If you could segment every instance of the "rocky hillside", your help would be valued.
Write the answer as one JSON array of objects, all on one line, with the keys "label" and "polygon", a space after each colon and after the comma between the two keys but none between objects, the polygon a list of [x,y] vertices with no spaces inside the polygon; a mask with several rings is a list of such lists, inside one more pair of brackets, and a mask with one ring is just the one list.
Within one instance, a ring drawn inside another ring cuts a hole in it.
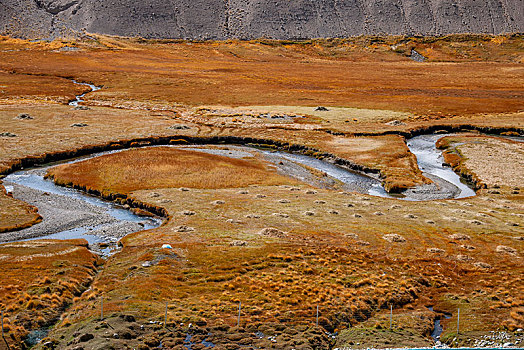
[{"label": "rocky hillside", "polygon": [[438,35],[454,33],[487,33],[496,34],[512,32],[524,32],[524,0],[36,0],[35,0],[0,0],[0,33],[31,38],[47,38],[76,33],[84,31],[96,33],[153,38],[219,39],[236,38],[244,39],[255,38],[291,39],[329,37],[344,37],[365,34],[405,34]]}]

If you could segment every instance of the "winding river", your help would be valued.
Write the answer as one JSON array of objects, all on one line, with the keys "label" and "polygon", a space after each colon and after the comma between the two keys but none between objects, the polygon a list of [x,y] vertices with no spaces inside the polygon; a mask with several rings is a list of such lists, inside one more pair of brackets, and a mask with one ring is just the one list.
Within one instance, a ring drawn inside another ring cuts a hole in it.
[{"label": "winding river", "polygon": [[[78,190],[56,186],[51,180],[43,179],[47,169],[55,164],[45,166],[18,171],[7,176],[4,180],[5,189],[16,197],[36,206],[44,219],[41,223],[20,231],[4,234],[0,238],[0,242],[39,238],[60,239],[82,238],[87,240],[90,245],[104,254],[109,254],[118,249],[117,241],[128,233],[159,227],[163,219],[136,215],[129,208],[94,197]],[[336,188],[380,197],[395,198],[399,200],[427,200],[461,198],[475,196],[475,191],[468,187],[452,169],[443,165],[441,152],[435,148],[435,142],[446,134],[417,136],[408,140],[407,144],[411,152],[416,155],[419,166],[426,176],[433,180],[433,184],[420,186],[406,191],[400,195],[391,195],[384,190],[379,179],[345,169],[329,162],[300,154],[295,154],[279,151],[272,151],[237,145],[204,146],[200,145],[186,146],[168,146],[201,151],[236,158],[261,157],[274,166],[279,173],[296,178],[304,183],[323,188]],[[72,163],[110,153],[121,152],[120,150],[99,153],[61,163]],[[77,96],[69,105],[79,107],[86,93]],[[102,88],[89,83],[80,83],[74,80],[75,84],[89,86],[92,92]]]},{"label": "winding river", "polygon": [[[51,180],[44,179],[45,172],[55,164],[18,171],[9,175],[3,180],[7,191],[13,193],[14,197],[25,201],[37,207],[44,220],[40,223],[26,229],[2,235],[0,242],[37,238],[60,239],[83,238],[103,254],[109,254],[117,250],[117,241],[127,234],[156,227],[163,223],[160,218],[138,216],[127,208],[117,204],[97,198],[74,189],[56,186]],[[235,158],[261,157],[274,166],[279,173],[296,178],[313,186],[324,188],[336,188],[380,197],[395,198],[399,200],[428,200],[474,196],[475,192],[470,188],[448,167],[443,166],[440,151],[435,148],[436,140],[445,135],[422,135],[409,140],[408,145],[410,149],[417,157],[420,167],[428,177],[434,180],[434,184],[421,186],[407,191],[400,196],[395,196],[386,192],[378,179],[342,168],[328,162],[304,155],[277,151],[272,151],[237,145],[217,145],[167,146],[210,153]],[[122,152],[123,150],[98,153],[65,162],[72,163],[110,153]]]}]

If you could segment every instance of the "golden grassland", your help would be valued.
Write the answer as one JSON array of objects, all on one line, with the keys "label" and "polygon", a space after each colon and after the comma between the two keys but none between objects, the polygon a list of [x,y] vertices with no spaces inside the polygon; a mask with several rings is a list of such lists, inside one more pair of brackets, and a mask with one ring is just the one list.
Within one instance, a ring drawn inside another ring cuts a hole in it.
[{"label": "golden grassland", "polygon": [[[286,324],[314,322],[315,306],[320,305],[322,326],[330,330],[361,324],[350,338],[370,339],[369,329],[387,334],[387,309],[392,303],[398,316],[396,329],[417,344],[425,344],[435,315],[425,308],[431,304],[439,312],[461,309],[468,316],[463,323],[464,334],[496,328],[513,330],[524,325],[522,215],[522,194],[511,181],[518,181],[508,173],[495,183],[509,190],[494,190],[496,168],[488,169],[480,161],[501,162],[521,158],[503,142],[480,138],[461,146],[450,144],[446,160],[466,175],[471,174],[490,186],[471,199],[414,203],[309,188],[277,175],[259,160],[233,160],[186,151],[138,149],[53,169],[55,181],[128,196],[131,201],[165,209],[170,221],[157,229],[135,233],[122,239],[123,250],[109,259],[86,292],[78,296],[62,316],[50,338],[71,340],[97,317],[101,295],[108,313],[131,313],[142,319],[162,319],[165,300],[169,302],[169,320],[176,321],[234,325],[237,303],[243,301],[245,325],[276,321]],[[396,190],[426,182],[402,137],[418,130],[460,129],[523,130],[522,36],[464,36],[438,38],[366,37],[345,40],[217,42],[150,41],[97,36],[82,42],[57,41],[32,43],[8,38],[0,38],[0,133],[8,132],[16,137],[0,137],[0,172],[4,174],[20,166],[103,150],[163,143],[233,142],[263,145],[302,152],[320,158],[333,157],[379,173],[387,189]],[[30,207],[0,193],[0,225],[30,225],[37,215]],[[13,286],[11,294],[19,296],[47,285],[44,279],[25,284],[9,281],[23,274],[6,259],[7,282],[0,287]],[[63,276],[52,264],[61,259],[43,256],[23,263],[29,274],[46,267],[53,284]],[[79,110],[63,104],[88,89],[73,84],[68,78],[103,86],[102,90],[86,95],[88,109]],[[91,280],[81,263],[72,262],[68,283],[81,291]],[[48,320],[61,314],[55,304],[41,301],[43,307],[33,319]],[[406,57],[413,48],[429,58],[425,63],[412,62]],[[35,324],[13,325],[17,341]],[[83,247],[71,254],[93,263],[95,259]],[[446,337],[453,336],[454,317],[443,321]],[[227,178],[226,182],[195,174],[206,170]],[[389,234],[401,235],[405,242],[393,242]],[[16,118],[20,113],[28,113],[33,119]],[[329,111],[315,111],[317,105],[327,106]],[[60,305],[72,303],[68,293]],[[65,47],[76,47],[77,51],[60,51]],[[173,249],[160,248],[167,242]]]},{"label": "golden grassland", "polygon": [[127,194],[134,191],[151,188],[174,188],[181,187],[213,189],[243,187],[253,184],[268,185],[293,184],[292,180],[267,169],[266,165],[260,161],[236,159],[196,151],[182,150],[166,147],[157,147],[150,149],[138,149],[120,152],[73,164],[67,164],[55,167],[48,172],[48,176],[55,179],[56,183],[62,185],[78,185],[89,191],[95,190],[101,192],[105,190],[121,194]]},{"label": "golden grassland", "polygon": [[37,213],[37,208],[33,207],[22,201],[12,198],[12,196],[8,195],[2,187],[0,191],[0,233],[20,229],[34,225],[42,220],[41,216]]},{"label": "golden grassland", "polygon": [[[459,306],[468,316],[463,325],[464,333],[504,326],[513,330],[522,325],[522,242],[519,227],[507,225],[522,220],[514,215],[523,209],[519,201],[507,204],[506,199],[488,196],[466,200],[413,203],[321,190],[314,193],[306,186],[250,186],[242,189],[192,189],[185,191],[178,189],[144,190],[130,194],[135,200],[165,207],[171,219],[161,228],[130,235],[123,239],[123,251],[111,259],[93,285],[93,291],[72,308],[66,316],[69,324],[92,317],[100,307],[94,302],[104,295],[108,300],[105,307],[116,313],[130,312],[162,320],[165,300],[170,303],[169,316],[172,321],[234,324],[238,301],[244,304],[243,322],[250,324],[278,321],[291,324],[313,322],[316,304],[322,311],[321,324],[329,330],[342,329],[366,320],[377,326],[391,303],[398,312],[428,314],[421,336],[431,329],[433,317],[425,307],[430,305],[440,312],[453,312]],[[411,329],[410,317],[396,319],[397,327]],[[400,234],[407,241],[397,243],[386,240],[388,234]],[[496,251],[499,244],[515,248],[515,255]],[[276,228],[280,232],[264,234],[263,228]],[[162,244],[170,244],[173,249],[162,249]],[[456,317],[442,323],[452,325]],[[144,262],[150,262],[152,267],[141,267]]]},{"label": "golden grassland", "polygon": [[0,286],[1,307],[4,312],[4,330],[6,334],[5,341],[13,348],[20,348],[22,341],[30,331],[50,326],[58,319],[63,311],[72,303],[74,298],[78,297],[86,290],[96,273],[98,258],[89,251],[85,240],[42,240],[10,243],[0,245],[0,269],[2,273],[2,282]]},{"label": "golden grassland", "polygon": [[[521,109],[522,43],[521,36],[488,39],[484,48],[473,40],[455,44],[444,40],[420,44],[440,57],[457,50],[448,62],[417,63],[391,48],[395,42],[366,40],[357,43],[320,41],[305,43],[265,42],[175,42],[167,43],[100,37],[84,43],[61,43],[65,46],[76,46],[78,51],[57,51],[57,43],[27,43],[5,39],[0,42],[0,71],[74,78],[95,83],[105,88],[88,97],[90,103],[113,106],[170,105],[174,104],[243,106],[262,105],[314,106],[321,105],[390,110],[429,115],[460,115],[482,113],[516,112]],[[486,51],[486,58],[491,54],[489,61],[475,57],[474,50]],[[16,93],[7,88],[0,99],[16,97]],[[472,58],[463,59],[461,51]],[[417,47],[416,39],[409,46]],[[503,51],[513,54],[504,56]]]},{"label": "golden grassland", "polygon": [[500,188],[501,185],[507,190],[517,193],[524,182],[524,175],[521,170],[524,166],[524,150],[520,142],[509,139],[505,139],[475,135],[463,135],[446,137],[439,140],[438,147],[446,150],[444,154],[446,161],[454,167],[456,171],[472,178],[479,188]]}]

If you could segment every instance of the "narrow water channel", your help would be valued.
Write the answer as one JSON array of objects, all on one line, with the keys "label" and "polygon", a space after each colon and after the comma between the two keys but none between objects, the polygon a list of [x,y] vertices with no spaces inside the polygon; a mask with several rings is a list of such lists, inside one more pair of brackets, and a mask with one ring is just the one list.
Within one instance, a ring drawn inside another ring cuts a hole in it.
[{"label": "narrow water channel", "polygon": [[[104,247],[101,251],[106,254],[116,249],[116,242],[127,234],[156,227],[162,223],[162,219],[142,217],[134,214],[127,208],[89,195],[74,189],[56,186],[51,180],[43,179],[47,170],[52,165],[19,171],[9,175],[4,180],[5,189],[16,197],[37,207],[44,219],[41,223],[19,231],[3,234],[0,238],[0,242],[41,238],[65,239],[80,238],[86,239],[91,245]],[[313,186],[324,188],[336,188],[380,197],[395,198],[401,200],[431,200],[445,198],[459,198],[475,195],[474,191],[461,182],[460,178],[451,169],[443,167],[439,151],[434,147],[435,142],[441,135],[425,135],[409,140],[410,149],[417,155],[421,169],[433,179],[436,183],[407,191],[402,197],[395,197],[387,193],[381,185],[379,180],[309,156],[236,145],[204,146],[200,145],[186,146],[169,146],[211,153],[234,158],[261,157],[275,166],[278,172],[298,179]],[[124,151],[120,150],[95,154],[67,162],[72,163],[110,153]]]}]

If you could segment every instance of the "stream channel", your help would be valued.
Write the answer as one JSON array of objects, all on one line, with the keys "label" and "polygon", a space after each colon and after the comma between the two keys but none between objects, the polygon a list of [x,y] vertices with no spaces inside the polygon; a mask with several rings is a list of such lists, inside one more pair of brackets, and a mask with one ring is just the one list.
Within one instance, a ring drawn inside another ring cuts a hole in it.
[{"label": "stream channel", "polygon": [[[118,204],[95,197],[74,189],[57,186],[50,180],[43,179],[47,169],[59,163],[72,163],[107,154],[125,151],[118,150],[99,153],[71,160],[18,171],[7,176],[4,180],[4,186],[14,197],[25,201],[37,207],[43,218],[42,222],[26,229],[3,234],[0,238],[0,242],[6,242],[30,239],[65,239],[82,238],[87,240],[92,248],[107,256],[117,250],[117,240],[130,233],[157,227],[163,222],[160,218],[138,216],[125,207]],[[422,135],[409,140],[408,145],[417,158],[421,169],[433,180],[434,184],[420,186],[409,190],[400,195],[391,195],[384,190],[379,179],[348,170],[328,162],[304,155],[236,145],[218,145],[164,146],[210,153],[233,158],[246,158],[259,157],[273,165],[279,173],[293,177],[303,182],[319,188],[334,188],[381,197],[395,198],[399,200],[430,200],[474,196],[475,192],[461,181],[460,177],[448,167],[443,166],[440,152],[435,147],[435,140],[446,135]]]}]

